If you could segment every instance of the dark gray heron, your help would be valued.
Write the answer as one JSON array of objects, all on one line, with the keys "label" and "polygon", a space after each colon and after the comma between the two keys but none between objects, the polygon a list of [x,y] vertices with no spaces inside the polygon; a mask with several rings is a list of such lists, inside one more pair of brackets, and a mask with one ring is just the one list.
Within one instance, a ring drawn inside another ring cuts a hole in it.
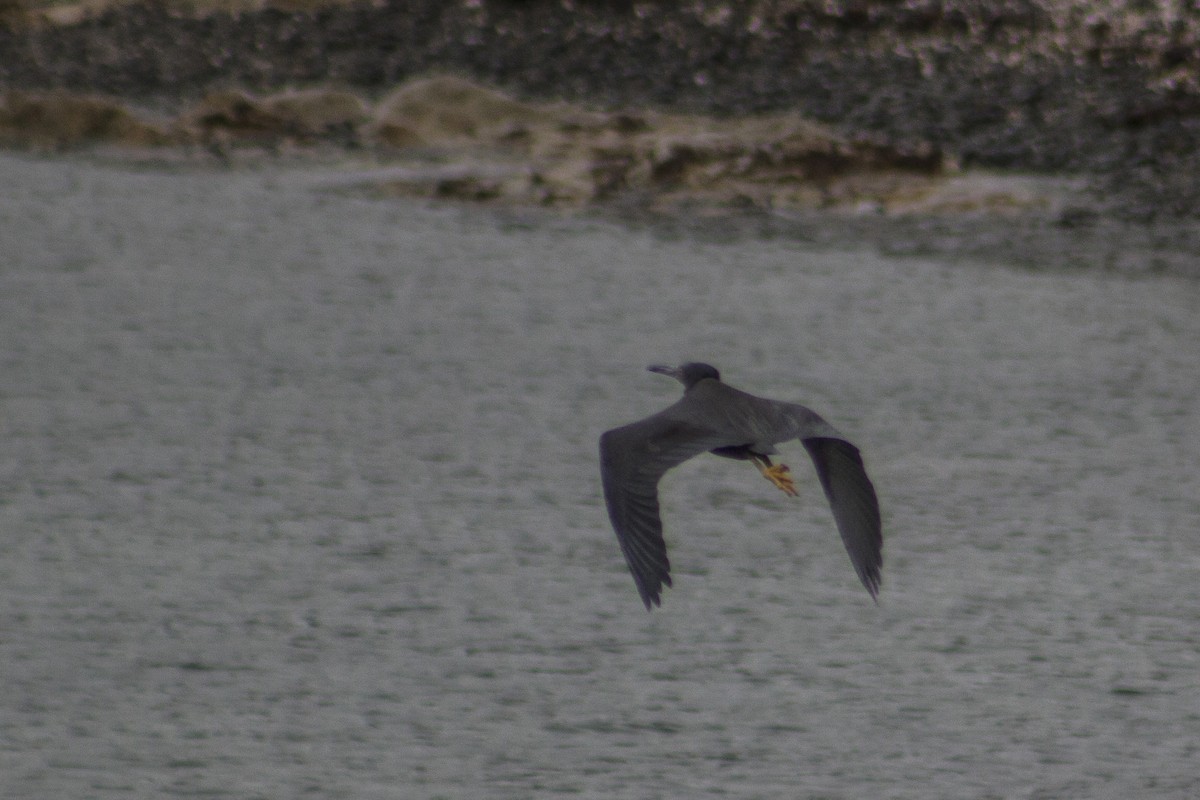
[{"label": "dark gray heron", "polygon": [[705,363],[686,363],[679,367],[649,366],[649,371],[674,377],[684,385],[684,395],[677,403],[641,421],[606,431],[600,438],[601,473],[607,509],[620,546],[646,608],[659,604],[662,585],[672,585],[659,508],[657,485],[667,470],[705,451],[724,457],[752,462],[764,476],[788,496],[798,496],[787,464],[773,464],[769,456],[778,452],[773,445],[798,438],[809,453],[856,573],[874,600],[878,596],[882,555],[881,519],[875,490],[865,471],[859,450],[815,412],[801,405],[757,397],[722,383],[717,369]]}]

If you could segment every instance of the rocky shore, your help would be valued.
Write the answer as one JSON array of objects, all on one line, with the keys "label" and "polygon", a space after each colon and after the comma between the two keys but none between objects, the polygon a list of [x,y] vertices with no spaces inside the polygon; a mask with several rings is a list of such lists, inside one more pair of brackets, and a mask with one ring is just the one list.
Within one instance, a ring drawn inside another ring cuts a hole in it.
[{"label": "rocky shore", "polygon": [[[867,212],[1034,208],[1058,227],[1089,226],[1097,217],[1148,226],[1191,222],[1200,209],[1200,9],[1177,3],[884,1],[634,2],[619,0],[395,0],[389,2],[212,10],[158,3],[116,6],[51,25],[34,12],[0,27],[0,137],[10,146],[59,148],[94,139],[141,145],[185,144],[221,154],[240,146],[329,145],[403,151],[457,150],[489,165],[465,183],[444,172],[413,176],[417,191],[557,204],[649,193],[651,204],[688,198],[745,208],[830,207]],[[430,105],[428,76],[454,75],[433,86],[454,102]],[[962,181],[983,171],[991,182],[982,194]],[[1052,181],[1080,177],[1083,185],[1063,195]],[[477,103],[456,121],[453,103]],[[996,175],[1021,178],[997,189]],[[1027,182],[1051,179],[1049,190]]]}]

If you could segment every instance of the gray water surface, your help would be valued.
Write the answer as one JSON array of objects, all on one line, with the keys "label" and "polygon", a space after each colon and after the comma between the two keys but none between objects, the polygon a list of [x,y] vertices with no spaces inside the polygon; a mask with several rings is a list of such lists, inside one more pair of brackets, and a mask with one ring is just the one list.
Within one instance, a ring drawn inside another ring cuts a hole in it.
[{"label": "gray water surface", "polygon": [[[1023,264],[957,264],[777,241],[702,242],[579,219],[515,217],[331,192],[334,167],[190,173],[2,157],[0,298],[0,796],[15,798],[525,798],[563,795],[612,798],[1195,798],[1200,790],[1200,284],[1167,277],[1122,278]],[[598,482],[596,436],[672,402],[679,385],[643,371],[648,362],[708,359],[740,388],[814,406],[861,446],[884,507],[886,568],[878,607],[859,586],[799,443],[785,449],[802,494],[789,500],[744,464],[702,457],[668,475],[661,496],[677,582],[654,614],[644,612],[606,519]]]}]

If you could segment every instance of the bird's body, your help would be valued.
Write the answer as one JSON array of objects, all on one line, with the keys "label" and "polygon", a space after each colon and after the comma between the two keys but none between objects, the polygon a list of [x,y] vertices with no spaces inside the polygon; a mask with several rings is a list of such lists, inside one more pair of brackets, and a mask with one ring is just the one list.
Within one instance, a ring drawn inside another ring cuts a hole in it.
[{"label": "bird's body", "polygon": [[600,439],[601,471],[607,508],[624,555],[646,607],[659,603],[662,584],[672,585],[659,511],[657,484],[667,470],[701,453],[710,452],[726,457],[754,462],[761,472],[787,494],[795,495],[786,465],[772,465],[769,456],[776,453],[775,444],[799,438],[810,454],[856,572],[872,596],[877,596],[880,580],[882,537],[878,501],[857,449],[815,412],[801,405],[756,397],[722,383],[715,367],[692,363],[678,368],[650,367],[651,371],[674,376],[684,384],[685,395],[670,407],[640,421],[604,432]]}]

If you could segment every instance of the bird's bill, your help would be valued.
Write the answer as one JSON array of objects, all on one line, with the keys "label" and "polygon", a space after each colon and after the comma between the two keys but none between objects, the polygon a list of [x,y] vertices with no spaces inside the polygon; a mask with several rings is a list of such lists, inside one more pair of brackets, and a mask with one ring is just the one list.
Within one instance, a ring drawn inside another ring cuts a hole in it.
[{"label": "bird's bill", "polygon": [[682,372],[681,368],[675,366],[657,365],[649,365],[646,370],[659,374],[662,374],[682,381]]}]

